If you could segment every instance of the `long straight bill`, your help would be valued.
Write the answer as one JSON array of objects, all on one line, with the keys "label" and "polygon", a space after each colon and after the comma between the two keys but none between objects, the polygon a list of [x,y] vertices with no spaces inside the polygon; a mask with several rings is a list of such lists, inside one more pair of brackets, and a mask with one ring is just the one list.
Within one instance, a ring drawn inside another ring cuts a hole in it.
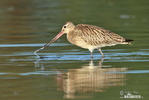
[{"label": "long straight bill", "polygon": [[46,44],[42,47],[41,48],[36,50],[35,52],[34,50],[34,54],[39,58],[41,57],[36,53],[48,46],[52,43],[54,42],[64,34],[65,33],[61,32],[55,36],[50,42]]}]

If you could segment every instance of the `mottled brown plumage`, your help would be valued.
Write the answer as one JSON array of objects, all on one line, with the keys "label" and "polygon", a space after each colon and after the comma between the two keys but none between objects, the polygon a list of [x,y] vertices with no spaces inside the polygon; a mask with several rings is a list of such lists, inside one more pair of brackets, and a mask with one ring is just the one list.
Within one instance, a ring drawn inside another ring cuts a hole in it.
[{"label": "mottled brown plumage", "polygon": [[[99,50],[103,57],[103,54],[101,50],[102,47],[108,46],[112,46],[118,44],[129,44],[131,40],[126,39],[119,35],[103,28],[97,26],[85,24],[79,24],[75,26],[72,22],[68,22],[63,26],[62,31],[64,31],[65,33],[65,30],[67,27],[68,25],[68,29],[66,30],[70,29],[70,31],[66,32],[67,33],[67,38],[70,43],[71,41],[71,43],[83,48],[89,49],[90,53],[91,51],[91,56],[94,49],[99,49]],[[65,26],[66,28],[63,27]]]},{"label": "mottled brown plumage", "polygon": [[[61,32],[47,44],[46,45],[46,46],[50,44],[55,41],[64,34],[67,34],[67,38],[69,42],[80,47],[87,49],[91,52],[91,55],[93,58],[92,53],[94,49],[98,49],[102,55],[103,56],[104,56],[101,50],[101,48],[107,46],[111,46],[119,44],[128,44],[132,41],[134,40],[125,39],[124,37],[123,37],[117,34],[103,28],[97,26],[85,24],[79,24],[75,26],[72,22],[67,22],[62,28]],[[42,47],[41,49],[43,49]]]},{"label": "mottled brown plumage", "polygon": [[126,39],[122,37],[121,36],[107,30],[103,29],[103,28],[91,25],[83,24],[78,24],[73,30],[68,33],[67,34],[67,38],[71,43],[79,46],[80,44],[79,42],[83,43],[82,42],[86,44],[86,45],[82,46],[82,47],[86,48],[87,45],[94,46],[101,47],[114,45],[119,44],[128,44],[125,41]]}]

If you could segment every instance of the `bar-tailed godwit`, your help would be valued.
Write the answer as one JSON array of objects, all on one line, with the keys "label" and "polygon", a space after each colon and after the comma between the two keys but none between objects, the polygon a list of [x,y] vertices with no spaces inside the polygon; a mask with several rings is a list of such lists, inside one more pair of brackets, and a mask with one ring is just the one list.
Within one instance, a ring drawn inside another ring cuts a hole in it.
[{"label": "bar-tailed godwit", "polygon": [[119,44],[128,44],[132,41],[134,40],[128,39],[127,39],[115,33],[100,27],[92,25],[85,24],[81,24],[75,25],[71,22],[67,22],[62,28],[60,33],[56,36],[48,43],[43,47],[35,51],[35,55],[39,50],[46,48],[45,47],[49,45],[55,41],[59,38],[64,34],[67,34],[67,38],[69,42],[80,47],[84,48],[89,50],[91,54],[91,57],[93,57],[92,54],[94,49],[98,49],[102,56],[104,56],[104,55],[101,50],[102,47],[111,46]]}]

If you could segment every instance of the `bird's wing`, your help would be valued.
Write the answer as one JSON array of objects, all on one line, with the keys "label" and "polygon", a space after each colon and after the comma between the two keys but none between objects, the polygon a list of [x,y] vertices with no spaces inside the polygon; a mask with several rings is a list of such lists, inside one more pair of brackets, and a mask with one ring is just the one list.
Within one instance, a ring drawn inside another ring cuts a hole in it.
[{"label": "bird's wing", "polygon": [[83,40],[87,43],[91,45],[95,45],[106,44],[112,44],[121,43],[126,40],[124,39],[126,38],[124,38],[121,36],[112,32],[110,32],[110,31],[103,28],[91,25],[83,24],[78,24],[75,28],[75,32],[77,35],[78,33],[82,40]]}]

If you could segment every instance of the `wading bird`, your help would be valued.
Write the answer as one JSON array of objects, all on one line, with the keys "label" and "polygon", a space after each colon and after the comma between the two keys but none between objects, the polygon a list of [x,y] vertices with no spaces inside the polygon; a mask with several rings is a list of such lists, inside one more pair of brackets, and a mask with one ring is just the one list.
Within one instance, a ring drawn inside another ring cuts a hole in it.
[{"label": "wading bird", "polygon": [[81,24],[75,25],[71,22],[67,22],[62,28],[58,35],[57,35],[48,43],[41,48],[35,51],[36,56],[37,55],[36,53],[40,50],[45,48],[45,47],[49,45],[55,41],[59,38],[64,34],[68,35],[67,36],[67,38],[69,42],[82,48],[88,49],[90,51],[91,55],[92,59],[93,57],[93,51],[94,49],[98,49],[102,56],[104,56],[104,55],[101,50],[102,47],[111,46],[119,44],[131,44],[129,43],[134,40],[129,39],[125,39],[125,38],[115,33],[100,27],[92,25],[85,24]]}]

